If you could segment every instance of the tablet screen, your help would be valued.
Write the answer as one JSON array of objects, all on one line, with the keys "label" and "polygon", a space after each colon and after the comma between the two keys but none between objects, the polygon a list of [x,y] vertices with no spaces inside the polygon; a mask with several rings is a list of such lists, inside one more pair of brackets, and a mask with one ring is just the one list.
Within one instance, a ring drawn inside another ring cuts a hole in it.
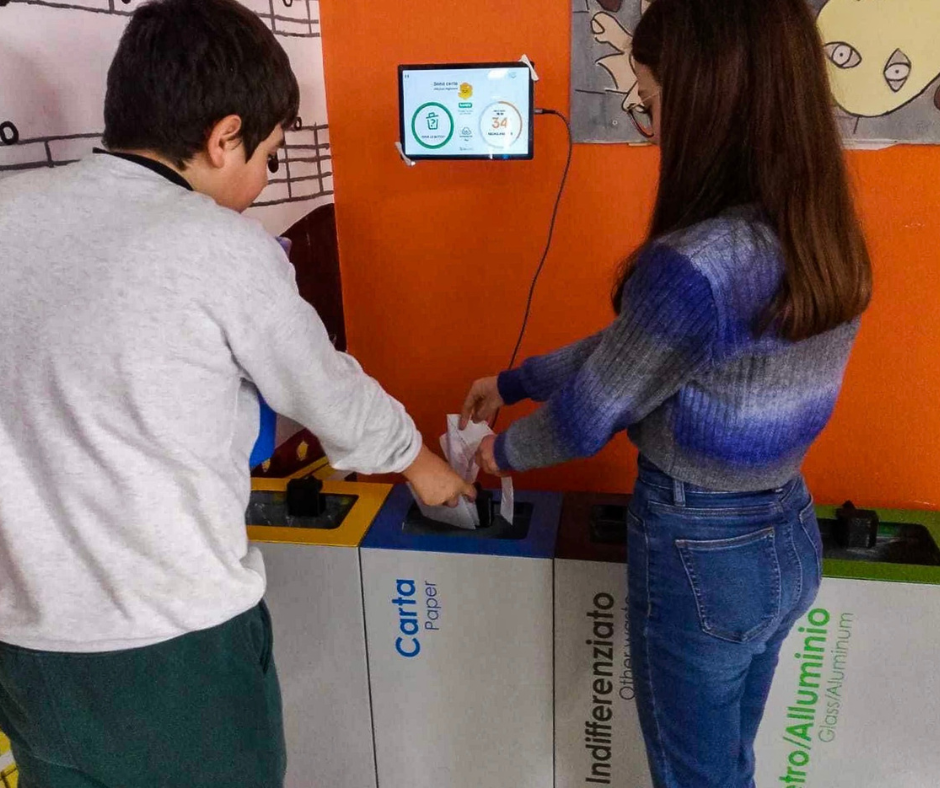
[{"label": "tablet screen", "polygon": [[442,65],[399,65],[400,125],[401,143],[406,155],[413,159],[531,159],[533,152],[532,138],[533,90],[529,66],[516,63]]}]

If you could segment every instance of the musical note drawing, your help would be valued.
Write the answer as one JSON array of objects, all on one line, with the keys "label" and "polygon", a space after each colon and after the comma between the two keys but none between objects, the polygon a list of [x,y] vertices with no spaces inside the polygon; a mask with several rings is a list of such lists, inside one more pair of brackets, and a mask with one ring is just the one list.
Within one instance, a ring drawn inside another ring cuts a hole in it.
[{"label": "musical note drawing", "polygon": [[[274,33],[279,36],[297,38],[313,38],[320,37],[320,25],[318,16],[319,0],[241,0],[242,4],[249,8],[262,18]],[[27,5],[82,12],[123,16],[129,17],[144,0],[0,0],[0,7],[15,4]]]},{"label": "musical note drawing", "polygon": [[[305,125],[300,119],[285,135],[285,145],[278,153],[278,171],[269,178],[268,185],[255,204],[255,208],[311,200],[333,195],[329,136],[327,125]],[[75,162],[101,144],[101,132],[39,137],[21,138],[19,130],[12,121],[3,121],[0,125],[0,176],[38,168],[63,166]]]},{"label": "musical note drawing", "polygon": [[14,124],[8,121],[0,122],[0,143],[7,145],[11,145],[16,144],[19,140],[19,134],[18,130]]},{"label": "musical note drawing", "polygon": [[260,207],[310,200],[333,195],[333,178],[328,127],[324,125],[303,125],[301,121],[285,134],[285,145],[278,153],[279,169],[275,176],[270,178],[267,186],[254,205]]},{"label": "musical note drawing", "polygon": [[[104,103],[107,67],[128,19],[145,0],[0,0],[0,30],[6,46],[0,48],[0,73],[18,74],[18,79],[0,88],[0,179],[30,170],[63,166],[87,156],[101,144],[101,107]],[[322,203],[333,201],[333,174],[319,38],[319,0],[239,0],[277,34],[301,85],[301,115],[305,118],[285,133],[285,147],[278,153],[278,165],[249,213],[273,233],[280,234]]]}]

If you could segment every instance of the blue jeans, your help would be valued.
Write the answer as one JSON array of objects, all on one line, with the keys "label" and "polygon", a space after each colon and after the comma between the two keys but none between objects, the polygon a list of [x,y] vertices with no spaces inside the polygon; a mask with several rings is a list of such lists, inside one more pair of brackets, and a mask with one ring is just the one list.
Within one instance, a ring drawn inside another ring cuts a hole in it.
[{"label": "blue jeans", "polygon": [[801,476],[778,489],[755,493],[716,492],[674,480],[641,457],[639,476],[628,514],[630,636],[640,718],[655,788],[754,788],[754,742],[768,696],[781,645],[797,619],[810,609],[821,582],[821,541],[812,501]]}]

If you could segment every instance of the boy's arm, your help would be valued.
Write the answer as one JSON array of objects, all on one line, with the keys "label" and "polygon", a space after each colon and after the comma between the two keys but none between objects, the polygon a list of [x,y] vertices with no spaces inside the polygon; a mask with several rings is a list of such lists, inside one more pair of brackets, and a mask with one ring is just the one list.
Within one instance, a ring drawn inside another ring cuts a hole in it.
[{"label": "boy's arm", "polygon": [[273,238],[268,252],[256,267],[256,274],[249,283],[235,274],[228,282],[223,328],[236,361],[274,410],[302,424],[318,436],[333,468],[368,473],[401,472],[413,464],[422,447],[421,436],[403,406],[384,391],[377,381],[365,374],[358,362],[347,354],[336,351],[318,314],[298,293],[292,268]]}]

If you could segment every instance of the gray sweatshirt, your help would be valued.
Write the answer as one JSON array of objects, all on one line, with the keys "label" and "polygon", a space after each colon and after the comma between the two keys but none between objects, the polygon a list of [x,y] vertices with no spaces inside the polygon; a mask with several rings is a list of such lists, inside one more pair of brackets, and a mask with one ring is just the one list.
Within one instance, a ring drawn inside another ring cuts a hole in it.
[{"label": "gray sweatshirt", "polygon": [[250,487],[248,460],[259,426],[258,390],[275,410],[310,428],[319,437],[334,467],[369,473],[402,471],[416,458],[422,441],[407,413],[348,355],[335,351],[317,314],[298,294],[292,268],[278,243],[255,223],[135,163],[103,154],[62,169],[35,172],[0,181],[0,641],[38,650],[96,652],[144,646],[222,623],[256,605],[264,593],[265,579],[261,555],[248,545],[244,518]]}]

